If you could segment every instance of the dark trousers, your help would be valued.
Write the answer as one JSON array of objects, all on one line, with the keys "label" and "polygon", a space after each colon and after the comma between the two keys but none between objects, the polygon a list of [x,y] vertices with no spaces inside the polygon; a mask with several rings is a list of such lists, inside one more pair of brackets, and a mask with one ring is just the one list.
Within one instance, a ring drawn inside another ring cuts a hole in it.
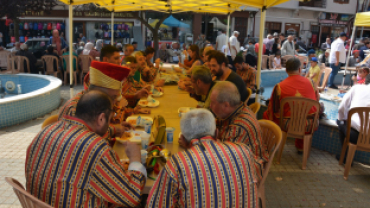
[{"label": "dark trousers", "polygon": [[335,66],[335,64],[333,63],[331,63],[330,66],[332,69],[332,71],[329,77],[328,83],[328,87],[330,87],[334,85],[334,80],[336,75],[337,75],[340,68],[340,64],[337,65],[339,66]]},{"label": "dark trousers", "polygon": [[[345,138],[347,134],[347,121],[341,121],[337,120],[338,127],[339,131],[339,135],[342,146],[343,145]],[[359,133],[358,131],[353,128],[351,128],[350,137],[349,141],[351,142],[349,143],[357,144]]]}]

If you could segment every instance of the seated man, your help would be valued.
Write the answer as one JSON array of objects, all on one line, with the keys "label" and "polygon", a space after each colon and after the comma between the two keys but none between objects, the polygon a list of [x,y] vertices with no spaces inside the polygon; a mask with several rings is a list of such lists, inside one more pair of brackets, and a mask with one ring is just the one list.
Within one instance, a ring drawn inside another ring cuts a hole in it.
[{"label": "seated man", "polygon": [[191,94],[189,95],[198,101],[198,107],[207,108],[205,109],[210,109],[210,95],[214,86],[216,85],[216,82],[212,81],[212,78],[210,70],[204,66],[197,66],[192,70],[191,83],[191,88],[188,84],[186,90]]},{"label": "seated man", "polygon": [[159,174],[148,197],[147,204],[147,208],[162,207],[205,207],[209,208],[226,207],[244,207],[253,208],[258,207],[256,186],[257,180],[256,174],[253,165],[253,154],[246,144],[236,144],[229,142],[220,142],[216,140],[216,132],[215,119],[210,111],[203,109],[196,109],[190,111],[183,116],[180,123],[182,135],[189,145],[189,148],[173,155],[167,162],[164,168]]},{"label": "seated man", "polygon": [[[37,60],[35,56],[31,53],[33,52],[28,51],[28,47],[27,44],[22,44],[20,47],[20,51],[16,52],[15,56],[16,55],[19,56],[23,56],[27,58],[28,58],[30,70],[30,73],[37,74],[38,74],[38,70],[36,64],[37,64]],[[28,73],[28,71],[26,61],[24,61],[24,73]]]},{"label": "seated man", "polygon": [[237,56],[234,60],[234,64],[236,69],[236,73],[241,77],[244,82],[246,86],[246,87],[251,89],[253,93],[250,98],[248,102],[248,106],[249,105],[255,102],[255,95],[256,75],[256,70],[253,68],[248,65],[250,64],[245,63],[242,57],[241,56]]},{"label": "seated man", "polygon": [[[122,82],[128,75],[130,71],[128,68],[125,68],[118,65],[108,63],[93,61],[91,63],[89,77],[89,85],[88,89],[83,91],[79,93],[74,97],[65,103],[65,105],[60,109],[59,114],[58,120],[62,120],[65,115],[74,116],[76,111],[77,104],[83,94],[90,90],[97,90],[107,94],[115,103],[115,112],[119,115],[121,106],[116,106],[122,100],[121,91]],[[125,129],[121,124],[115,125],[110,124],[108,133],[105,137],[110,138],[117,134],[119,134]],[[130,124],[127,123],[121,123],[126,126]]]},{"label": "seated man", "polygon": [[352,57],[351,55],[349,61],[348,66],[353,67],[354,67],[362,61],[362,59],[359,54],[360,54],[360,51],[358,50],[354,50],[353,53]]},{"label": "seated man", "polygon": [[241,77],[234,72],[228,67],[228,63],[227,59],[224,54],[218,51],[214,51],[216,52],[210,54],[208,58],[209,58],[209,64],[211,72],[216,78],[217,81],[228,81],[233,83],[237,88],[239,92],[241,101],[243,102],[247,99],[248,95],[245,84]]},{"label": "seated man", "polygon": [[156,80],[157,75],[158,73],[158,69],[148,67],[147,64],[146,58],[144,53],[140,51],[137,51],[133,53],[133,55],[136,59],[138,66],[137,70],[133,78],[138,82],[141,82],[146,85],[147,84],[152,85],[150,84],[154,84],[158,91],[163,91],[163,89],[161,88],[164,84],[164,80]]},{"label": "seated man", "polygon": [[124,168],[115,152],[102,137],[107,131],[110,120],[113,114],[113,103],[109,96],[99,91],[90,91],[82,96],[77,105],[75,117],[65,115],[58,123],[47,126],[38,134],[27,149],[25,165],[26,185],[26,190],[31,194],[54,207],[109,207],[109,204],[122,207],[135,207],[140,203],[141,195],[146,179],[146,169],[141,163],[140,149],[135,143],[126,143],[126,155],[131,160],[127,172]]},{"label": "seated man", "polygon": [[149,47],[146,48],[144,52],[146,57],[147,66],[150,68],[154,68],[158,69],[159,67],[160,62],[161,62],[160,58],[157,58],[155,61],[155,66],[151,61],[151,60],[154,56],[155,52],[155,49],[149,46]]},{"label": "seated man", "polygon": [[[351,109],[357,107],[370,107],[370,75],[367,75],[366,78],[365,85],[355,85],[345,94],[339,107],[337,124],[338,124],[340,140],[342,145],[344,141],[347,134],[347,124],[348,114]],[[360,128],[361,128],[360,123],[360,119],[357,113],[351,117],[351,130],[350,135],[349,142],[353,144],[357,144]],[[337,155],[337,159],[339,159],[339,155]]]},{"label": "seated man", "polygon": [[256,162],[255,165],[257,176],[262,179],[263,164],[267,162],[269,157],[267,149],[262,141],[262,133],[259,124],[255,115],[248,106],[241,102],[239,93],[236,87],[233,83],[226,81],[220,81],[213,88],[210,98],[211,103],[210,108],[217,118],[217,128],[219,133],[218,138],[222,141],[228,141],[238,143],[243,143],[249,146],[249,147],[254,154]]},{"label": "seated man", "polygon": [[[290,97],[302,97],[314,100],[318,100],[317,96],[315,91],[313,82],[306,78],[301,76],[301,72],[300,63],[299,59],[295,58],[290,58],[286,63],[286,71],[289,77],[274,86],[270,100],[267,111],[264,112],[263,118],[274,121],[278,125],[280,125],[280,103],[283,98]],[[303,139],[296,139],[295,145],[299,152],[303,151]],[[290,110],[287,105],[284,109],[284,117],[290,117]],[[308,118],[307,123],[307,129],[311,129],[312,121],[313,119]],[[317,109],[313,107],[309,113],[311,114],[315,113]],[[286,119],[285,123],[288,124],[289,119]],[[285,130],[288,128],[287,126],[281,130]]]},{"label": "seated man", "polygon": [[320,64],[324,63],[326,67],[330,67],[329,58],[330,53],[330,49],[326,49],[325,53],[320,55],[319,58],[319,62]]}]

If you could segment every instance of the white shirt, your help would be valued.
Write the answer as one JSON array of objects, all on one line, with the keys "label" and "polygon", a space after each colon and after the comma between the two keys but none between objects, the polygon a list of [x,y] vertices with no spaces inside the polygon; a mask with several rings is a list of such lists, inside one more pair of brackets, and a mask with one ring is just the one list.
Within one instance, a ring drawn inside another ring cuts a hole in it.
[{"label": "white shirt", "polygon": [[222,49],[221,49],[224,54],[227,49],[227,56],[231,56],[230,51],[226,45],[222,46]]},{"label": "white shirt", "polygon": [[[240,51],[240,45],[238,39],[237,41],[237,37],[235,37],[234,35],[229,38],[230,45],[231,51],[230,49],[231,56],[236,56],[237,53],[238,52]],[[237,52],[235,50],[232,46],[236,46],[235,47],[237,51]]]},{"label": "white shirt", "polygon": [[336,51],[338,51],[340,52],[339,57],[339,62],[341,63],[345,63],[346,55],[346,51],[344,45],[344,41],[342,39],[338,38],[332,43],[331,48],[329,62],[330,63],[336,63]]},{"label": "white shirt", "polygon": [[[370,84],[366,85],[355,85],[345,94],[341,103],[339,107],[338,116],[338,120],[347,120],[349,110],[356,107],[370,107]],[[358,114],[354,114],[351,119],[351,126],[358,131],[360,130],[360,120]]]},{"label": "white shirt", "polygon": [[222,47],[225,45],[226,45],[227,38],[225,34],[224,33],[220,34],[218,37],[217,35],[216,41],[217,45],[217,49],[215,50],[222,51]]}]

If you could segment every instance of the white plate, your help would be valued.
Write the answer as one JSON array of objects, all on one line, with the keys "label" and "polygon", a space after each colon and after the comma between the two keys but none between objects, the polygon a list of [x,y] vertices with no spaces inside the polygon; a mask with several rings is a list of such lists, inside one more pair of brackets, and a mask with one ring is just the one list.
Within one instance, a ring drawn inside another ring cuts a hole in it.
[{"label": "white plate", "polygon": [[[155,107],[159,106],[159,101],[154,99],[153,98],[154,102],[149,102],[148,103],[146,99],[141,99],[143,100],[139,100],[138,105],[142,107]],[[146,104],[142,103],[143,102],[147,102]]]},{"label": "white plate", "polygon": [[182,117],[182,115],[193,109],[196,109],[193,107],[180,107],[178,110],[179,117]]},{"label": "white plate", "polygon": [[122,143],[127,142],[125,141],[129,141],[137,144],[141,144],[141,134],[145,132],[143,131],[134,131],[130,132],[131,136],[130,139],[126,140],[122,140],[118,137],[116,137],[116,141]]},{"label": "white plate", "polygon": [[165,93],[158,91],[157,91],[151,95],[153,96],[151,97],[160,97]]},{"label": "white plate", "polygon": [[[136,123],[138,116],[131,116],[129,117],[125,120],[131,124],[131,125],[136,126],[144,126],[145,122],[145,121],[149,121],[153,123],[153,119],[151,117],[145,116],[141,116],[141,120],[139,124],[140,125],[137,125],[137,121]],[[133,122],[130,122],[131,121]]]}]

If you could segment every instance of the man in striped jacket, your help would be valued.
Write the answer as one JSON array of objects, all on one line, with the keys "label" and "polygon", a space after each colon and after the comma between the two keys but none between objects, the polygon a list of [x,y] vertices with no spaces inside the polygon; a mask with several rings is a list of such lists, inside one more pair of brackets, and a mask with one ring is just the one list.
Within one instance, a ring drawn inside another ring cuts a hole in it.
[{"label": "man in striped jacket", "polygon": [[26,190],[36,197],[54,207],[84,207],[98,207],[105,208],[113,206],[122,207],[135,207],[140,203],[142,190],[146,180],[146,170],[140,162],[140,148],[134,143],[126,143],[126,153],[130,161],[128,171],[124,169],[116,153],[109,145],[107,140],[102,137],[107,131],[110,120],[113,114],[113,102],[105,93],[98,91],[89,91],[81,97],[77,105],[75,117],[65,115],[62,120],[46,127],[40,132],[28,147],[25,166],[26,184]]},{"label": "man in striped jacket", "polygon": [[254,167],[254,159],[253,154],[245,144],[240,143],[220,142],[215,139],[216,130],[215,119],[211,112],[205,109],[196,109],[190,111],[183,116],[180,123],[182,134],[188,144],[189,148],[184,151],[177,153],[170,158],[156,180],[152,189],[149,194],[147,202],[147,207],[152,208],[156,207],[160,208],[165,207],[200,207],[215,208],[219,207],[248,208],[253,208],[258,207],[256,186],[257,178]]}]

